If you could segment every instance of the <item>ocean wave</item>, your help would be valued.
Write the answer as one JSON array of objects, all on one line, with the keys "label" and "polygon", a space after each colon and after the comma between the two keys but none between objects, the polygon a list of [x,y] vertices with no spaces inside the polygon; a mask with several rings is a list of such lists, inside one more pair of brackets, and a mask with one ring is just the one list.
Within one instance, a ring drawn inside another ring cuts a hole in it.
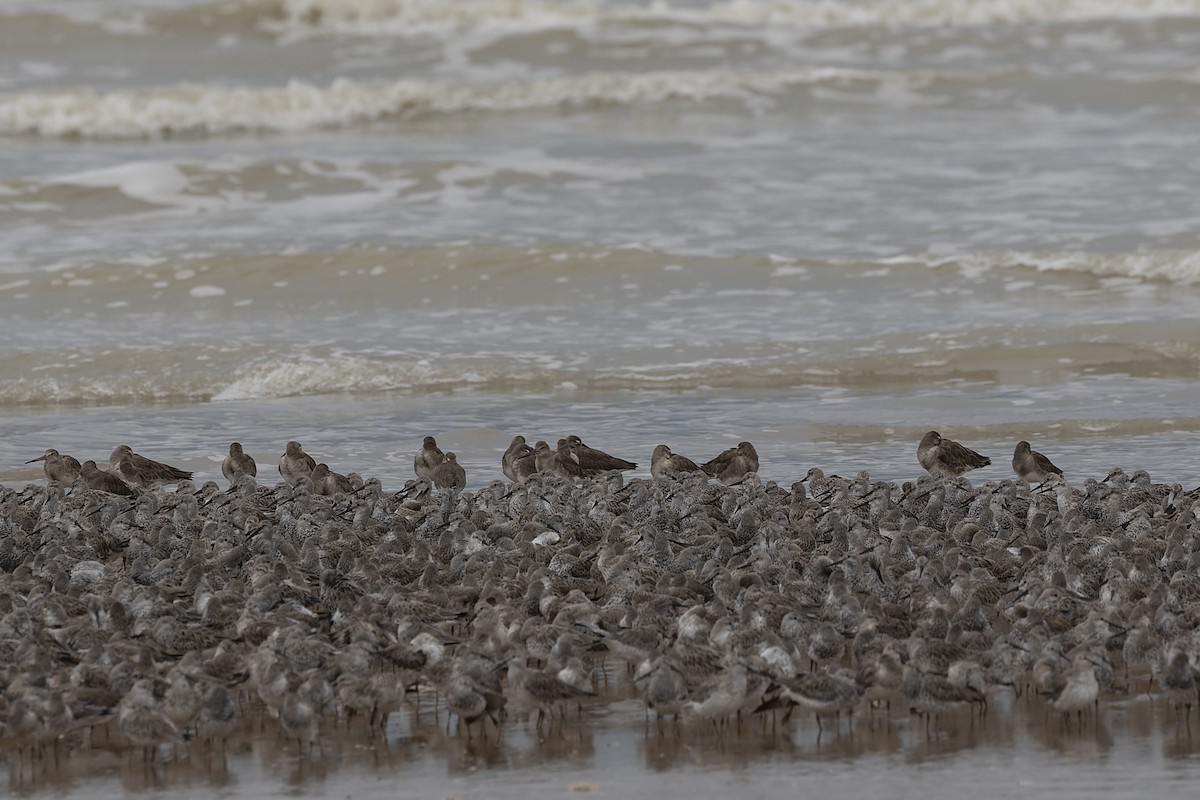
[{"label": "ocean wave", "polygon": [[980,82],[997,77],[996,72],[974,73],[866,70],[843,68],[809,68],[766,72],[703,71],[667,71],[640,73],[601,72],[520,82],[484,83],[414,79],[375,84],[339,78],[326,88],[299,81],[273,88],[225,88],[186,83],[148,89],[116,91],[72,90],[41,91],[0,95],[0,135],[125,139],[269,132],[293,132],[347,126],[395,117],[409,118],[431,113],[494,112],[584,108],[607,105],[648,105],[669,101],[702,102],[718,100],[743,100],[779,95],[799,88],[825,86],[873,90],[884,83],[918,90],[943,83]]},{"label": "ocean wave", "polygon": [[702,27],[721,25],[743,28],[784,27],[804,29],[891,27],[953,27],[1108,20],[1132,20],[1200,16],[1200,0],[875,0],[871,2],[839,0],[779,0],[772,2],[732,0],[699,7],[656,2],[643,5],[606,4],[568,0],[300,0],[251,0],[246,4],[262,13],[262,27],[288,38],[302,38],[316,35],[405,36],[483,28],[592,28],[605,25],[647,25],[679,24]]},{"label": "ocean wave", "polygon": [[981,252],[948,254],[928,253],[914,258],[889,259],[880,263],[914,263],[933,268],[954,267],[968,274],[978,274],[992,270],[1015,269],[1031,269],[1041,272],[1070,272],[1088,274],[1103,278],[1124,278],[1144,280],[1161,280],[1187,285],[1200,283],[1200,251],[1154,251],[1145,253],[1039,252]]},{"label": "ocean wave", "polygon": [[667,25],[698,29],[720,28],[819,31],[835,29],[960,27],[1186,18],[1200,17],[1200,0],[773,0],[730,0],[703,5],[677,5],[659,0],[645,4],[597,2],[593,0],[317,0],[220,0],[185,4],[178,8],[163,8],[152,3],[115,12],[105,6],[75,6],[60,4],[33,4],[0,10],[0,18],[10,30],[37,30],[52,26],[92,26],[112,36],[144,36],[167,32],[244,33],[255,28],[284,41],[330,36],[389,37],[453,36],[466,32],[500,32],[569,29],[590,33],[607,27],[640,28],[651,34]]},{"label": "ocean wave", "polygon": [[832,344],[819,350],[785,346],[736,348],[720,357],[607,352],[569,362],[553,352],[496,352],[482,343],[473,351],[459,344],[454,351],[421,353],[283,346],[235,347],[176,345],[61,352],[52,349],[0,355],[0,407],[226,402],[320,395],[415,395],[462,392],[539,395],[566,392],[645,392],[772,391],[817,386],[876,391],[929,390],[972,383],[1009,386],[1060,383],[1109,375],[1191,380],[1200,357],[1200,345],[1181,338],[1179,326],[1159,328],[1085,326],[1075,330],[990,328],[961,331],[952,346],[907,346],[915,337],[897,337],[888,346],[868,352],[856,342]]},{"label": "ocean wave", "polygon": [[[519,305],[565,275],[576,285],[605,294],[615,273],[656,286],[663,275],[685,272],[709,281],[708,297],[737,290],[738,280],[773,281],[820,273],[844,273],[847,281],[900,270],[956,270],[971,279],[988,273],[1004,274],[1004,283],[1028,284],[1036,278],[1028,272],[1074,274],[1098,278],[1114,291],[1148,281],[1189,286],[1200,284],[1200,250],[1132,252],[930,252],[868,260],[838,260],[755,253],[706,256],[628,247],[614,248],[555,242],[536,247],[514,247],[490,242],[457,242],[445,245],[357,245],[340,249],[290,253],[196,254],[184,262],[159,254],[140,254],[124,260],[56,264],[50,268],[25,267],[0,274],[0,297],[35,297],[51,306],[76,304],[81,293],[97,304],[120,308],[146,301],[176,312],[178,300],[186,306],[198,297],[196,282],[223,288],[230,303],[285,291],[293,301],[323,303],[331,299],[323,282],[336,264],[340,294],[349,301],[375,303],[397,293],[409,294],[414,276],[405,265],[420,264],[423,270],[454,275],[453,283],[422,285],[422,296],[452,303],[461,302],[458,286],[477,303],[481,286],[492,301]],[[787,283],[770,283],[762,291],[776,293]],[[172,202],[168,194],[154,195],[160,203]]]}]

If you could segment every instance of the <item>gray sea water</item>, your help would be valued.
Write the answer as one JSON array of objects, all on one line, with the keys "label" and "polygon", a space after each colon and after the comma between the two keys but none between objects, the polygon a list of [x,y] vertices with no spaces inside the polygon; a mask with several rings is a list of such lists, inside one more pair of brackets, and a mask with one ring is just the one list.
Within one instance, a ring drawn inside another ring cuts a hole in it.
[{"label": "gray sea water", "polygon": [[[50,448],[103,462],[117,443],[215,479],[229,442],[240,440],[268,474],[290,438],[339,472],[357,471],[398,489],[425,434],[458,453],[473,487],[500,477],[499,454],[514,434],[553,441],[570,433],[643,466],[660,441],[700,461],[745,438],[757,445],[764,478],[790,484],[810,467],[903,480],[919,475],[914,446],[924,431],[935,428],[993,458],[973,479],[1004,479],[1014,442],[1027,438],[1078,481],[1117,466],[1148,469],[1156,481],[1200,482],[1200,13],[1198,0],[802,0],[647,3],[551,0],[0,0],[0,483],[40,479],[28,460]],[[1069,747],[1050,761],[1086,775],[1089,762]]]}]

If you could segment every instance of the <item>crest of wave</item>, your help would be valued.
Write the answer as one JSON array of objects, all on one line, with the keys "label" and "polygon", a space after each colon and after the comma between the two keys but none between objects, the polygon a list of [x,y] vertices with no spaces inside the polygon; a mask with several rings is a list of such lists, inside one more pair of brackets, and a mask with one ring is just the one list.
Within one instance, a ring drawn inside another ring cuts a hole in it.
[{"label": "crest of wave", "polygon": [[804,68],[793,70],[758,72],[704,71],[667,71],[643,73],[593,73],[517,82],[480,83],[415,79],[373,84],[340,78],[326,88],[299,81],[272,88],[226,88],[187,83],[147,89],[121,91],[65,90],[0,96],[0,135],[96,138],[146,138],[177,135],[217,135],[241,132],[296,131],[347,126],[396,116],[409,117],[430,113],[499,112],[612,105],[650,104],[673,100],[696,102],[730,98],[756,102],[798,86],[894,83],[917,88],[948,77],[931,71],[883,71],[834,68]]},{"label": "crest of wave", "polygon": [[1015,268],[1031,268],[1043,272],[1064,271],[1086,273],[1102,277],[1116,277],[1165,280],[1182,284],[1200,283],[1200,251],[1163,250],[1139,253],[1047,252],[1022,252],[978,253],[924,256],[921,260],[932,267],[956,266],[967,274],[977,274],[994,269]]},{"label": "crest of wave", "polygon": [[1200,16],[1200,0],[777,0],[768,3],[755,0],[730,0],[703,6],[674,5],[668,2],[636,3],[602,3],[583,0],[271,0],[264,5],[263,26],[283,36],[298,37],[327,34],[384,35],[409,35],[474,28],[510,27],[593,26],[600,24],[675,23],[691,25],[729,25],[742,27],[785,26],[816,29],[887,26],[972,26],[1009,23],[1013,24]]},{"label": "crest of wave", "polygon": [[244,370],[226,386],[212,396],[213,401],[254,399],[337,393],[373,392],[410,388],[415,385],[447,383],[447,376],[438,374],[433,368],[413,363],[382,363],[373,359],[343,355],[324,359],[314,358],[272,359]]}]

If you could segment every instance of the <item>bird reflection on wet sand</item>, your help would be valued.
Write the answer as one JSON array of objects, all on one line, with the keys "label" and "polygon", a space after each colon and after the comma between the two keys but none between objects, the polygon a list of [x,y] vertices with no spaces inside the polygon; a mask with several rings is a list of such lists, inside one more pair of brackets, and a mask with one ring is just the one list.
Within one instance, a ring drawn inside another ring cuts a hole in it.
[{"label": "bird reflection on wet sand", "polygon": [[[115,729],[95,728],[89,747],[78,737],[58,743],[58,758],[9,757],[7,787],[14,794],[53,791],[69,794],[112,782],[128,793],[156,792],[178,787],[258,791],[273,787],[303,789],[339,775],[346,785],[373,786],[380,780],[403,780],[410,790],[438,794],[448,778],[485,781],[493,796],[510,796],[550,766],[563,791],[576,782],[616,794],[666,773],[683,774],[692,769],[753,770],[756,777],[786,780],[803,762],[853,763],[864,758],[889,764],[890,775],[902,775],[926,762],[944,765],[948,759],[969,754],[972,763],[1003,765],[1016,751],[1030,756],[1023,778],[1036,781],[1062,780],[1062,762],[1038,762],[1031,753],[1088,766],[1097,759],[1130,759],[1150,746],[1170,760],[1189,762],[1200,756],[1200,733],[1191,737],[1176,721],[1173,710],[1142,695],[1119,703],[1080,730],[1064,728],[1043,699],[1007,699],[986,716],[964,712],[946,717],[936,737],[926,737],[923,725],[905,709],[863,714],[850,729],[819,731],[814,717],[798,714],[785,726],[769,716],[745,719],[737,735],[718,735],[708,726],[692,722],[676,725],[645,724],[627,675],[613,674],[614,694],[626,700],[609,700],[607,711],[557,722],[552,736],[538,736],[535,719],[511,720],[500,733],[471,739],[446,732],[446,712],[430,696],[404,714],[395,714],[380,734],[368,730],[364,720],[340,727],[311,753],[297,754],[294,744],[281,738],[262,709],[249,713],[226,748],[193,740],[166,751],[152,763],[129,757]],[[605,748],[607,764],[617,758],[621,769],[595,769],[596,750]],[[968,787],[971,776],[966,771],[957,777]],[[1137,773],[1137,763],[1130,761],[1125,773]]]}]

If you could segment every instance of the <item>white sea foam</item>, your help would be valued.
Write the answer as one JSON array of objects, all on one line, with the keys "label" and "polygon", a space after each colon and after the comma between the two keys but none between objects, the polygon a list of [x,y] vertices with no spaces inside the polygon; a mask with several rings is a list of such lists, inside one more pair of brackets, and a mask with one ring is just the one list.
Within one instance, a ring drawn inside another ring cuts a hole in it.
[{"label": "white sea foam", "polygon": [[508,28],[525,30],[555,27],[593,28],[604,25],[677,23],[686,25],[821,29],[856,27],[949,26],[980,26],[1004,23],[1017,24],[1200,16],[1200,0],[777,0],[770,2],[731,0],[700,7],[654,2],[643,5],[611,5],[573,0],[308,0],[250,0],[260,10],[265,28],[289,38],[331,34],[370,36],[411,36],[476,28]]},{"label": "white sea foam", "polygon": [[188,180],[175,165],[163,162],[131,162],[110,167],[60,175],[55,178],[55,183],[94,187],[113,187],[130,197],[154,204],[172,201],[188,184]]},{"label": "white sea foam", "polygon": [[47,184],[113,188],[130,198],[153,205],[182,207],[194,210],[201,209],[212,210],[224,204],[221,198],[186,193],[191,183],[178,165],[169,162],[155,161],[135,161],[113,166],[79,172],[55,175]]},{"label": "white sea foam", "polygon": [[435,377],[431,368],[417,363],[383,363],[352,355],[331,358],[274,359],[250,369],[243,370],[239,376],[211,396],[214,401],[242,400],[330,393],[383,391],[411,389]]},{"label": "white sea foam", "polygon": [[[429,113],[485,112],[588,107],[598,105],[645,105],[674,100],[698,102],[720,99],[745,99],[779,94],[798,87],[824,85],[845,86],[895,83],[918,89],[940,80],[965,81],[990,79],[995,73],[941,73],[934,71],[890,71],[837,68],[811,68],[762,72],[700,71],[670,71],[639,73],[594,73],[521,82],[483,83],[412,79],[386,83],[368,83],[339,79],[326,88],[298,81],[276,88],[230,88],[185,84],[130,91],[59,90],[0,95],[0,135],[35,135],[48,137],[127,138],[306,130],[350,125],[395,116],[413,116]],[[84,176],[96,180],[112,180],[111,170]],[[178,179],[165,173],[156,175],[157,181]]]},{"label": "white sea foam", "polygon": [[171,30],[233,25],[239,33],[248,22],[287,40],[327,36],[401,37],[408,38],[478,32],[534,31],[554,28],[578,30],[586,35],[607,29],[635,27],[651,32],[673,25],[705,30],[722,26],[748,29],[814,31],[842,28],[968,27],[1001,24],[1066,23],[1099,20],[1146,20],[1200,16],[1200,0],[770,0],[727,0],[706,5],[677,5],[659,0],[647,3],[607,3],[594,0],[250,0],[172,3],[126,3],[115,13],[111,3],[82,3],[77,0],[8,0],[9,7],[0,10],[0,19],[34,13],[42,23],[46,15],[57,15],[73,24],[90,24],[113,36],[144,36]]},{"label": "white sea foam", "polygon": [[917,260],[932,267],[955,266],[970,274],[976,274],[995,269],[1028,268],[1043,272],[1077,272],[1103,277],[1162,280],[1183,284],[1200,284],[1200,251],[1153,251],[1142,253],[1036,252],[986,252],[949,255],[942,254],[921,256]]}]

